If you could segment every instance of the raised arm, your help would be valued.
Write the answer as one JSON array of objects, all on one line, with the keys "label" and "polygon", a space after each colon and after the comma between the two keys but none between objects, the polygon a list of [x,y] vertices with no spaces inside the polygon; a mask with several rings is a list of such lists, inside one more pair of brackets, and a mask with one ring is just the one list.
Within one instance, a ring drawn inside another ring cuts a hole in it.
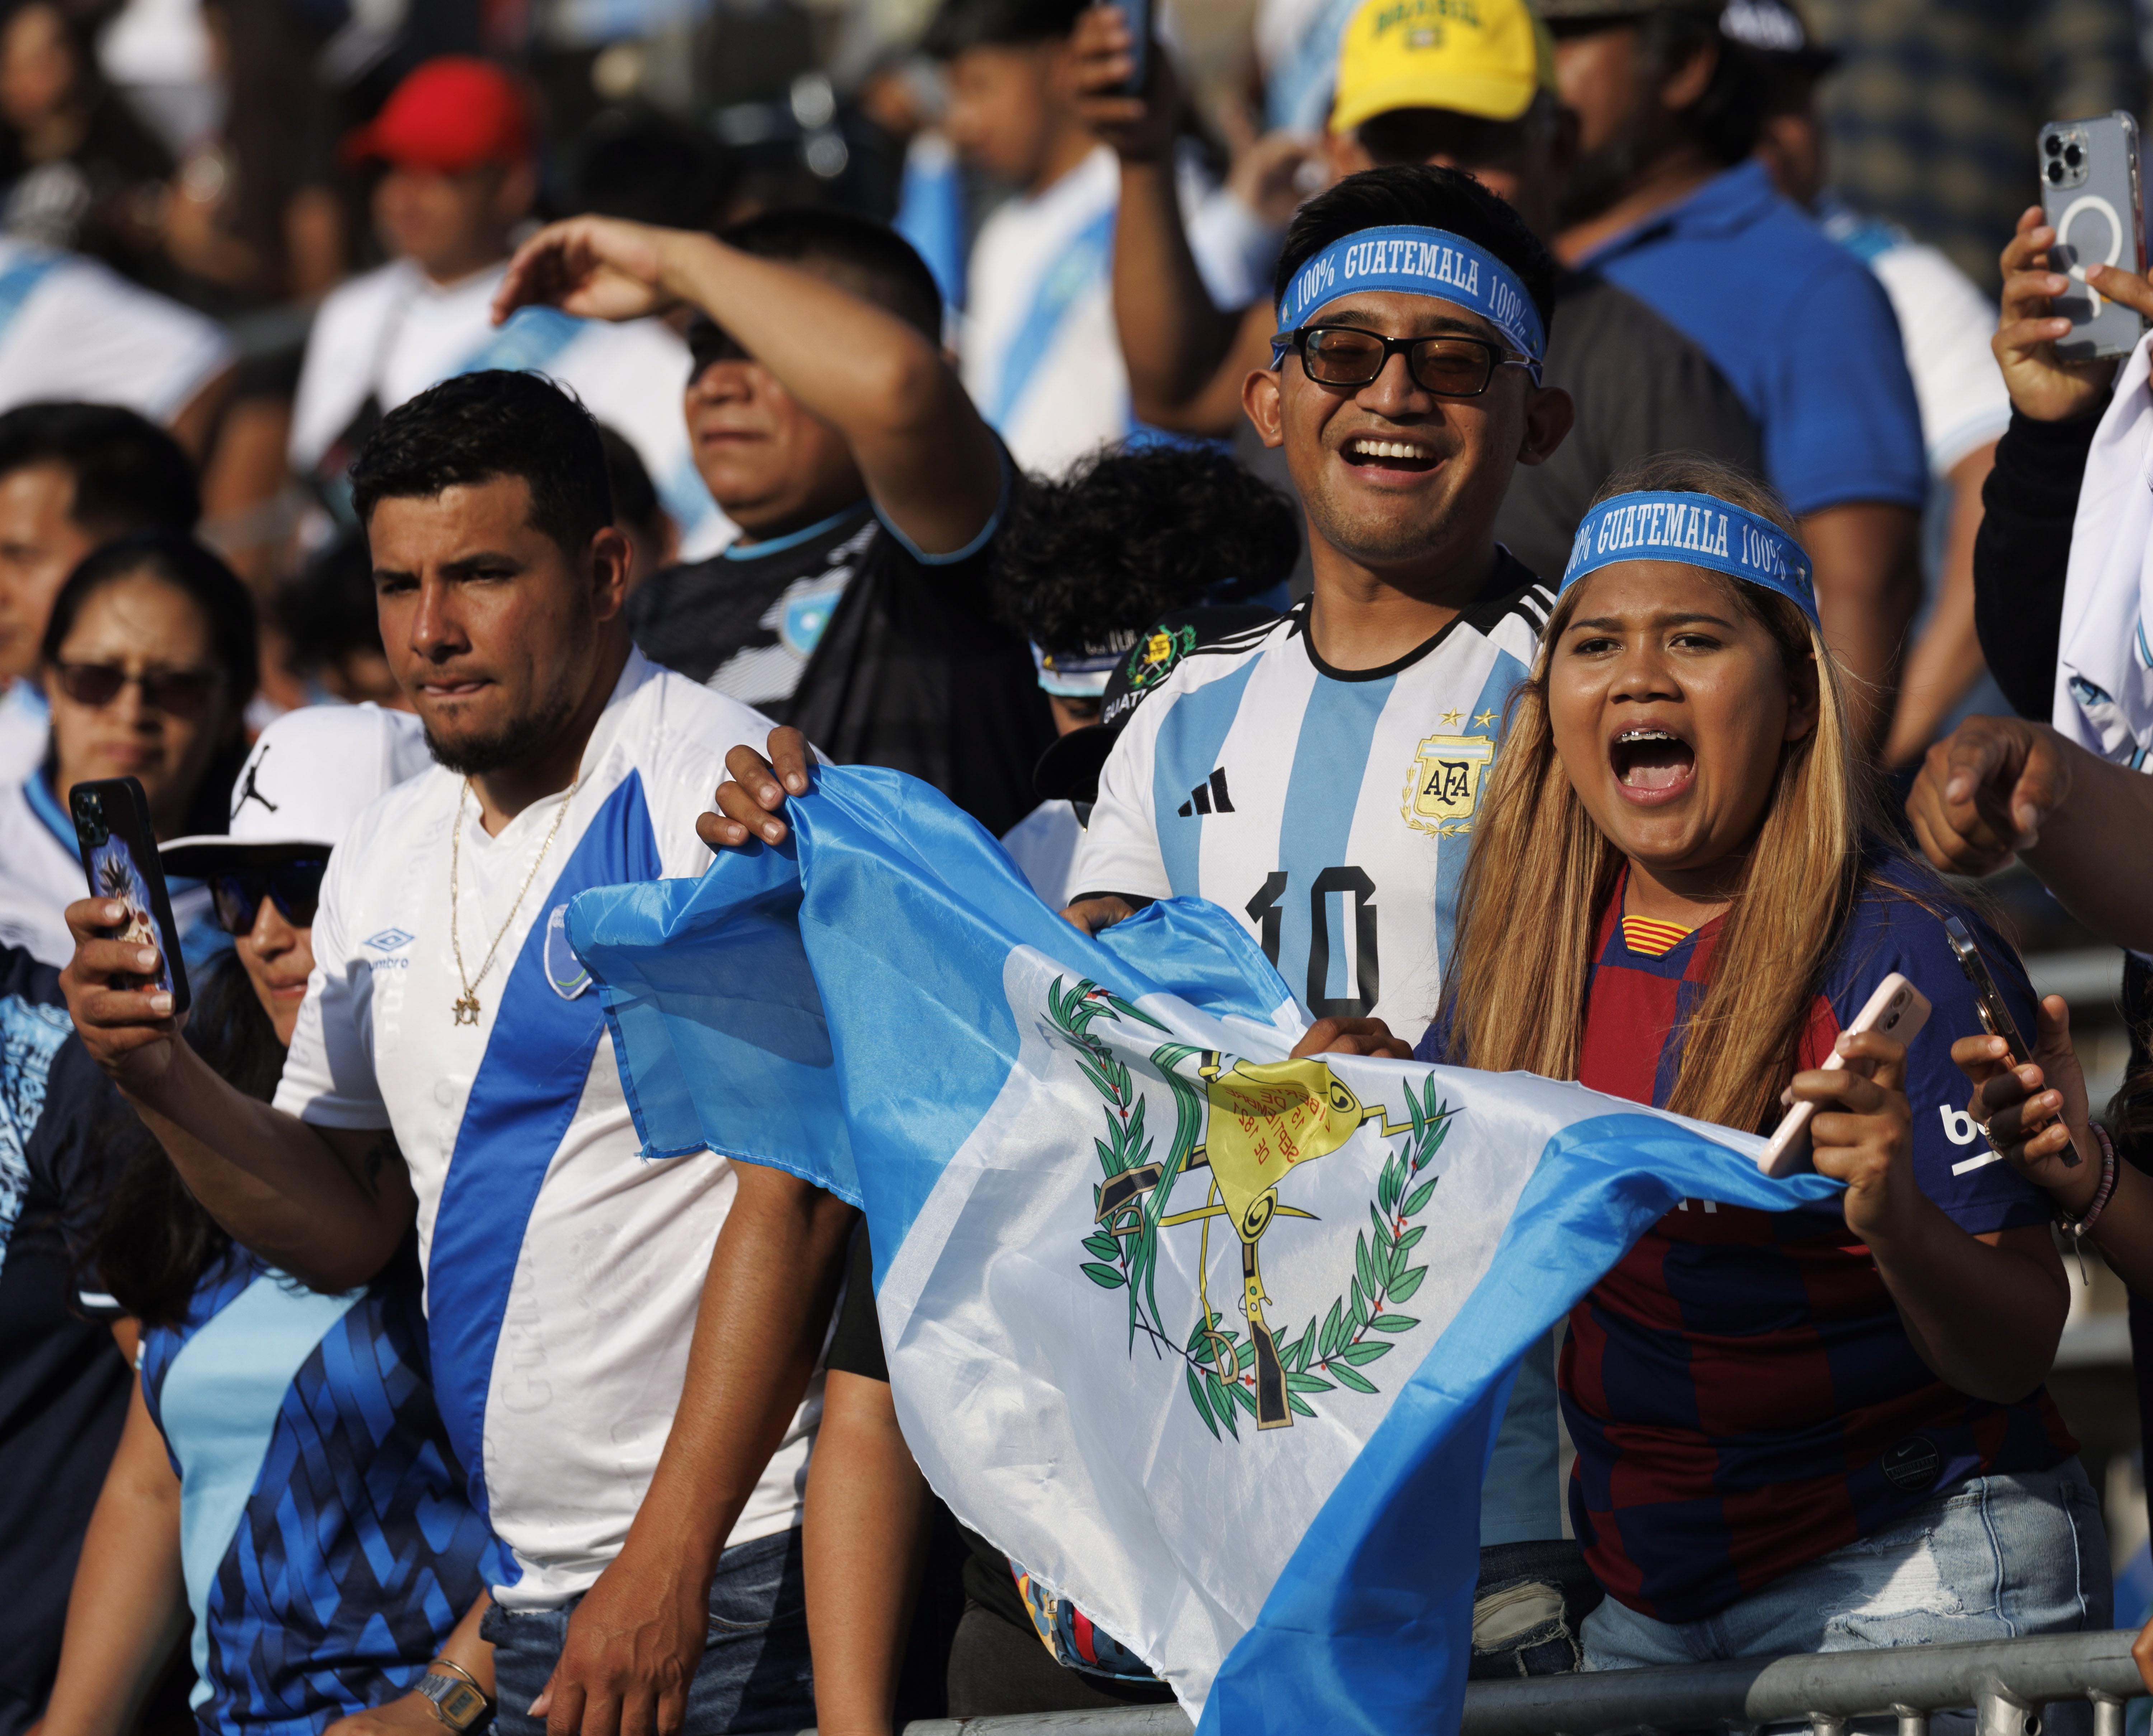
[{"label": "raised arm", "polygon": [[413,1223],[416,1204],[400,1151],[386,1129],[338,1130],[314,1128],[243,1093],[214,1072],[182,1038],[169,993],[128,985],[155,967],[155,949],[101,937],[125,914],[116,904],[84,899],[65,913],[77,948],[60,980],[74,1021],[88,1051],[120,1087],[179,1169],[196,1199],[235,1240],[306,1285],[333,1294],[366,1282],[387,1263]]},{"label": "raised arm", "polygon": [[[1230,369],[1241,315],[1214,307],[1188,245],[1176,186],[1174,150],[1183,98],[1170,58],[1153,46],[1147,90],[1134,97],[1122,90],[1132,70],[1133,39],[1125,13],[1117,6],[1100,5],[1081,12],[1071,36],[1082,115],[1089,128],[1114,147],[1121,165],[1121,197],[1117,214],[1112,277],[1114,313],[1137,416],[1154,425],[1204,434],[1229,433],[1239,419],[1239,379],[1245,369]],[[1230,389],[1212,389],[1215,379],[1231,372]]]},{"label": "raised arm", "polygon": [[527,304],[552,304],[578,316],[616,320],[643,317],[685,303],[705,313],[807,409],[845,436],[869,493],[888,522],[925,554],[951,554],[971,543],[992,520],[1004,486],[1000,448],[934,340],[898,317],[807,269],[741,252],[710,236],[598,217],[580,217],[550,226],[525,244],[512,262],[493,306],[496,320]]}]

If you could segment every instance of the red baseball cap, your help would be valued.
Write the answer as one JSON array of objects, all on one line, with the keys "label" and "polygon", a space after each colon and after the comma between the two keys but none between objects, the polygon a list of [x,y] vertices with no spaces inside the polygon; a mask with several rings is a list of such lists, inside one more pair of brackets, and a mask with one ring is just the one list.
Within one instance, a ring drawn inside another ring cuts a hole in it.
[{"label": "red baseball cap", "polygon": [[341,147],[347,163],[376,158],[399,165],[457,174],[488,161],[520,162],[530,154],[530,127],[522,95],[508,75],[492,62],[472,57],[444,56],[423,63],[400,81],[374,120],[347,135]]}]

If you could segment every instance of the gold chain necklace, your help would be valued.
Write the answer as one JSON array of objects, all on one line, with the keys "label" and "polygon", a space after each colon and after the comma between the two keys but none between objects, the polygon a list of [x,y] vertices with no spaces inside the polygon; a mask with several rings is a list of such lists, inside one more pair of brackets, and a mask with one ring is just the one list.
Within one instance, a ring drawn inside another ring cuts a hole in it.
[{"label": "gold chain necklace", "polygon": [[471,787],[468,776],[464,781],[452,837],[451,861],[451,940],[455,960],[465,993],[452,1004],[456,1025],[476,1025],[481,1006],[476,991],[491,968],[498,947],[514,919],[550,849],[565,815],[581,783],[579,772],[558,804],[552,826],[475,978],[466,975],[461,948],[458,920],[461,831]]}]

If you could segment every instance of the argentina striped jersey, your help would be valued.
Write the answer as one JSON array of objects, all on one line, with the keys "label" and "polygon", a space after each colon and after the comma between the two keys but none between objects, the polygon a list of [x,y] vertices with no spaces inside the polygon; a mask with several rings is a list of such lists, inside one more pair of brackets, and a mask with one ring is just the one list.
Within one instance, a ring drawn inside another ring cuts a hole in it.
[{"label": "argentina striped jersey", "polygon": [[1519,563],[1499,551],[1498,572],[1481,599],[1408,655],[1377,669],[1345,671],[1326,665],[1310,639],[1306,601],[1280,619],[1194,649],[1132,715],[1107,763],[1071,883],[1087,893],[1204,897],[1234,914],[1271,957],[1310,1017],[1380,1016],[1407,1041],[1417,1041],[1435,1009],[1475,811],[1486,793],[1509,693],[1525,676],[1555,597]]}]

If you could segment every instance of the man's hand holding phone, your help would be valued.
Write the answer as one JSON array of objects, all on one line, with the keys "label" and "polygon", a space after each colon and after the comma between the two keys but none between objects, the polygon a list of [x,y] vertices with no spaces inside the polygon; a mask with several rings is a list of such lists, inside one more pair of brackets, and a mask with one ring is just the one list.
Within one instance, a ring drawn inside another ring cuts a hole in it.
[{"label": "man's hand holding phone", "polygon": [[159,984],[160,952],[154,944],[113,938],[113,932],[128,916],[126,907],[116,899],[84,899],[68,906],[64,915],[76,945],[74,954],[61,974],[59,983],[76,1030],[94,1060],[125,1091],[152,1087],[169,1067],[185,1020],[174,1011],[174,995]]}]

